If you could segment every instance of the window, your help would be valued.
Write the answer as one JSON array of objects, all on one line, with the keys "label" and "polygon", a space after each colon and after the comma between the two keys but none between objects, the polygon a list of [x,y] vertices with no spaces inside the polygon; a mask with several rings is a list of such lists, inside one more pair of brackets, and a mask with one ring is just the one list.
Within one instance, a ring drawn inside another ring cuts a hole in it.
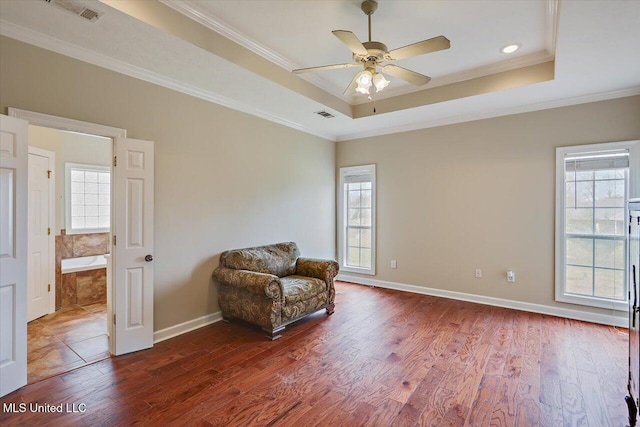
[{"label": "window", "polygon": [[339,226],[339,244],[338,253],[341,271],[354,272],[375,275],[375,165],[344,167],[340,169],[340,185],[339,216],[338,220]]},{"label": "window", "polygon": [[556,259],[556,300],[560,301],[611,309],[626,309],[627,288],[626,283],[626,269],[627,251],[626,232],[628,225],[625,203],[628,198],[629,178],[629,143],[612,143],[575,147],[557,148]]},{"label": "window", "polygon": [[70,234],[104,232],[108,232],[110,228],[110,167],[106,166],[87,165],[70,163],[65,163],[66,201],[66,233]]}]

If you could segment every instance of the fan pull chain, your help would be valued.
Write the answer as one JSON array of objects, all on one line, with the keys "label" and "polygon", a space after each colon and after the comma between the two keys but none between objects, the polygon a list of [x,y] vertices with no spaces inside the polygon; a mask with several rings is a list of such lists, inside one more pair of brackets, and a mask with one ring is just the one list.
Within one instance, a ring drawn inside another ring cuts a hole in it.
[{"label": "fan pull chain", "polygon": [[369,95],[368,99],[371,100],[373,100],[373,113],[376,113],[376,106],[375,101],[376,103],[375,92],[373,95]]}]

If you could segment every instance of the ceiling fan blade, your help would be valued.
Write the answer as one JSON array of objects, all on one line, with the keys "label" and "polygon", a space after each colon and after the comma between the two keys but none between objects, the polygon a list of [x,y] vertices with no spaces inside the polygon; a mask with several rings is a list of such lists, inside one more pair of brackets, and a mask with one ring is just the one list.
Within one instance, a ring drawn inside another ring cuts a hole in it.
[{"label": "ceiling fan blade", "polygon": [[450,42],[445,36],[440,36],[419,42],[393,50],[388,53],[389,60],[397,60],[420,55],[450,48]]},{"label": "ceiling fan blade", "polygon": [[430,77],[426,76],[410,70],[391,64],[382,67],[382,70],[386,73],[390,75],[398,78],[415,85],[420,86],[427,84],[431,79]]},{"label": "ceiling fan blade", "polygon": [[356,90],[357,85],[358,87],[357,80],[357,79],[360,74],[361,73],[356,73],[351,82],[344,92],[343,95],[348,96],[348,95],[352,95]]},{"label": "ceiling fan blade", "polygon": [[291,71],[295,74],[299,74],[302,73],[319,71],[336,69],[349,68],[359,66],[362,64],[350,63],[343,63],[345,64],[340,64],[321,66],[298,69]]},{"label": "ceiling fan blade", "polygon": [[335,30],[331,32],[344,44],[354,53],[360,55],[368,56],[368,51],[356,36],[352,32],[343,30]]}]

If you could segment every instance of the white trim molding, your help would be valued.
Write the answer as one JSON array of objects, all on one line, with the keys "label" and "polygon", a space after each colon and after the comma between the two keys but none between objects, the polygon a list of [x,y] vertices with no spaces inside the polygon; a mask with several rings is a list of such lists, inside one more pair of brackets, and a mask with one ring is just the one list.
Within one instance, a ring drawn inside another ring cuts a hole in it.
[{"label": "white trim molding", "polygon": [[[428,90],[447,85],[509,71],[545,63],[554,60],[554,56],[545,50],[483,66],[433,78],[429,83],[428,89],[421,90]],[[377,100],[380,100],[417,92],[416,87],[412,85],[404,85],[399,87],[392,87],[391,90],[386,89],[380,94],[376,94]],[[349,102],[353,105],[365,104],[371,102],[367,97],[357,96],[357,94],[350,97]]]},{"label": "white trim molding", "polygon": [[[439,78],[434,78],[430,83],[430,88],[516,69],[541,63],[555,59],[558,19],[558,0],[547,0],[545,11],[545,49],[542,51],[477,68]],[[158,0],[163,4],[191,19],[231,40],[241,46],[271,62],[289,71],[303,67],[243,33],[228,23],[206,11],[195,2],[188,0]],[[343,88],[332,83],[320,75],[306,73],[298,76],[299,77],[341,99],[354,105],[369,102],[365,97],[344,96]],[[392,97],[415,92],[419,90],[410,85],[394,89],[387,89],[379,99]]]},{"label": "white trim molding", "polygon": [[34,125],[62,130],[88,134],[112,138],[122,137],[126,137],[127,131],[125,129],[102,125],[62,117],[9,107],[8,112],[8,116],[19,118],[28,121],[30,125]]},{"label": "white trim molding", "polygon": [[[618,300],[599,298],[595,296],[573,295],[566,292],[566,259],[565,204],[565,155],[572,153],[605,151],[616,150],[630,150],[640,141],[623,141],[621,142],[610,142],[572,146],[556,147],[555,196],[555,301],[594,307],[606,309],[628,310],[628,303],[626,299]],[[627,173],[625,195],[628,200],[630,177]],[[626,214],[622,214],[625,219],[623,230],[627,230],[628,224]],[[629,251],[625,240],[625,254]],[[627,295],[626,287],[622,294]],[[627,275],[625,265],[625,284]]]},{"label": "white trim molding", "polygon": [[500,307],[566,318],[619,327],[628,328],[628,317],[623,317],[589,312],[525,302],[504,299],[480,295],[459,292],[380,280],[344,274],[339,274],[336,278],[336,280],[413,293],[458,300],[467,302]]},{"label": "white trim molding", "polygon": [[94,65],[131,77],[214,103],[234,110],[239,111],[316,136],[335,141],[335,135],[317,131],[306,126],[286,119],[207,90],[164,76],[160,74],[78,46],[17,25],[0,18],[0,34],[7,37],[45,49]]},{"label": "white trim molding", "polygon": [[483,112],[463,114],[459,116],[428,120],[399,126],[369,131],[357,132],[350,134],[342,134],[335,139],[336,142],[393,134],[448,125],[472,121],[488,119],[531,112],[564,107],[640,95],[640,87],[633,87],[626,89],[561,99],[546,101],[534,104],[527,104],[523,105],[497,109],[486,108]]},{"label": "white trim molding", "polygon": [[[348,166],[339,168],[340,175],[337,193],[338,199],[338,215],[337,219],[338,229],[338,261],[341,271],[345,271],[362,274],[375,275],[376,269],[376,230],[377,226],[376,217],[377,206],[376,201],[376,164],[367,164],[369,165]],[[349,193],[345,184],[350,182],[359,183],[371,182],[371,235],[370,239],[371,253],[371,263],[370,268],[351,266],[347,265],[347,256],[348,238],[347,234],[348,214],[347,210]]]},{"label": "white trim molding", "polygon": [[[247,36],[219,18],[211,15],[205,11],[199,6],[188,0],[157,0],[161,3],[167,6],[189,18],[216,32],[265,59],[289,71],[296,69],[303,68],[303,66],[293,62],[272,50],[255,40]],[[351,97],[343,94],[343,89],[331,83],[320,75],[308,73],[297,76],[347,102],[351,102]]]},{"label": "white trim molding", "polygon": [[220,321],[222,320],[222,315],[220,311],[194,319],[156,331],[155,330],[153,338],[155,344],[160,342],[183,334],[200,328]]}]

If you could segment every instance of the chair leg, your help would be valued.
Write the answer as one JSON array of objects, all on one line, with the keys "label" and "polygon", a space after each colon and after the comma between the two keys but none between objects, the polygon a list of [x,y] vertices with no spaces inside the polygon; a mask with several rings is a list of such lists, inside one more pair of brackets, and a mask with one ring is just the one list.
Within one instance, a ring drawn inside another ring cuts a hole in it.
[{"label": "chair leg", "polygon": [[330,304],[330,305],[326,307],[326,312],[329,316],[330,315],[334,313],[335,305],[336,304]]},{"label": "chair leg", "polygon": [[224,317],[223,315],[222,320],[225,323],[231,323],[231,318],[229,317]]},{"label": "chair leg", "polygon": [[265,336],[269,339],[273,341],[278,339],[282,337],[281,331],[282,332],[285,328],[285,326],[278,326],[278,327],[271,329],[262,328],[265,333]]}]

